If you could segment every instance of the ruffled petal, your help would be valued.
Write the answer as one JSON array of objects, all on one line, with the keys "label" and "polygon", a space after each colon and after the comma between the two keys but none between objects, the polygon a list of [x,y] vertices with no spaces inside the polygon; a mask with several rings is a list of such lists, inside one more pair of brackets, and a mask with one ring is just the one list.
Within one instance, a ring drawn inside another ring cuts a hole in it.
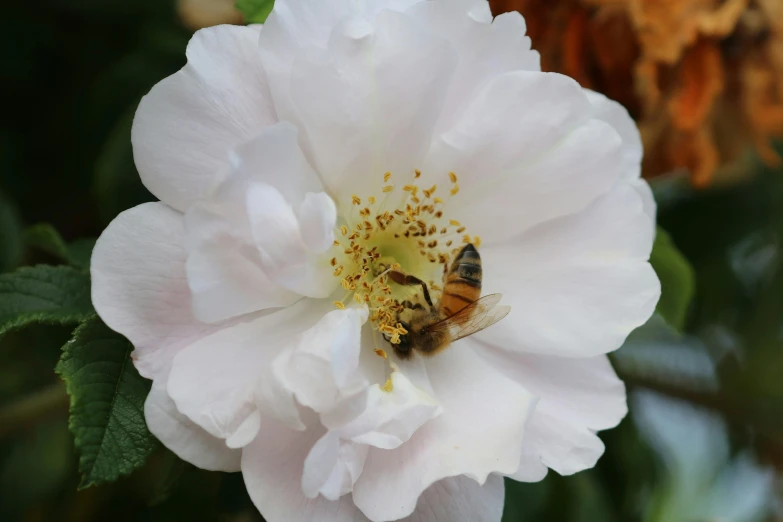
[{"label": "ruffled petal", "polygon": [[302,298],[298,294],[275,283],[264,269],[259,253],[224,207],[207,202],[201,202],[191,207],[186,216],[188,256],[186,264],[188,283],[192,294],[194,315],[204,323],[215,323],[230,318],[262,310],[287,306]]},{"label": "ruffled petal", "polygon": [[651,218],[652,226],[655,227],[657,207],[651,190],[647,182],[641,178],[641,162],[643,154],[643,147],[641,137],[636,124],[623,106],[599,93],[589,90],[584,90],[593,107],[593,117],[601,120],[611,125],[618,133],[622,139],[623,159],[623,169],[622,176],[637,192],[643,200],[645,212]]},{"label": "ruffled petal", "polygon": [[438,132],[446,131],[454,125],[464,110],[490,81],[505,73],[517,70],[540,71],[540,57],[538,52],[531,50],[531,40],[526,35],[526,24],[521,14],[517,12],[504,13],[493,19],[489,3],[483,0],[451,0],[447,1],[422,1],[411,7],[406,13],[452,44],[459,53],[460,61],[447,95],[443,111],[437,126]]},{"label": "ruffled petal", "polygon": [[367,307],[341,310],[333,310],[326,314],[313,326],[305,331],[282,353],[274,360],[274,371],[285,387],[295,395],[299,403],[318,412],[328,411],[339,401],[360,392],[369,385],[360,371],[359,364],[361,348],[361,329],[368,316]]},{"label": "ruffled petal", "polygon": [[501,243],[536,225],[558,217],[578,212],[611,188],[621,175],[622,143],[616,131],[603,121],[591,118],[592,106],[578,84],[570,78],[558,74],[517,71],[504,74],[491,81],[468,106],[454,126],[435,141],[424,169],[424,185],[448,182],[447,172],[453,171],[458,176],[459,194],[449,200],[447,214],[463,223],[473,233],[481,236],[483,244]]},{"label": "ruffled petal", "polygon": [[627,413],[625,386],[615,373],[606,356],[572,359],[542,355],[511,352],[498,348],[484,345],[479,351],[490,364],[541,398],[531,418],[524,441],[525,447],[519,469],[512,477],[518,480],[531,481],[540,480],[546,473],[545,465],[564,476],[593,467],[605,448],[594,432],[615,427]]},{"label": "ruffled petal", "polygon": [[484,270],[483,288],[486,293],[504,292],[504,302],[513,308],[508,318],[476,335],[502,349],[572,357],[589,357],[609,352],[619,347],[631,331],[645,322],[652,314],[660,294],[660,282],[647,260],[651,251],[653,230],[636,192],[625,184],[621,184],[581,213],[557,219],[538,226],[501,247],[484,247],[481,252]]},{"label": "ruffled petal", "polygon": [[274,9],[265,22],[260,42],[260,49],[265,70],[269,76],[270,87],[280,114],[288,114],[292,110],[289,95],[289,81],[292,66],[298,55],[306,48],[325,48],[334,28],[345,18],[358,17],[371,21],[382,10],[402,11],[423,0],[334,0],[327,3],[320,0],[277,0]]},{"label": "ruffled petal", "polygon": [[[213,322],[268,308],[290,305],[303,295],[323,297],[337,284],[327,261],[310,257],[298,235],[275,235],[271,239],[279,241],[270,245],[265,244],[263,249],[282,257],[284,266],[290,275],[278,281],[279,263],[272,265],[265,263],[254,236],[253,219],[266,208],[266,201],[255,201],[253,190],[258,187],[265,187],[276,195],[284,210],[291,205],[300,206],[310,192],[322,190],[323,186],[297,145],[297,130],[289,123],[279,123],[265,129],[232,152],[232,170],[223,182],[204,200],[191,207],[186,216],[188,247],[188,278],[193,293],[196,316],[204,322]],[[309,226],[328,226],[337,217],[317,215],[325,220]],[[292,276],[296,285],[284,285]],[[286,222],[281,216],[275,222]]]},{"label": "ruffled petal", "polygon": [[[302,471],[306,466],[305,462],[313,447],[322,436],[322,431],[293,432],[275,424],[264,426],[262,434],[242,451],[242,472],[249,495],[267,522],[385,522],[393,518],[379,518],[369,519],[360,512],[349,495],[342,496],[339,500],[331,501],[321,496],[309,500],[302,491]],[[466,477],[457,477],[440,480],[429,487],[420,495],[415,512],[398,522],[499,522],[502,515],[504,494],[503,478],[492,473],[483,485]],[[386,501],[395,501],[390,496]]]},{"label": "ruffled petal", "polygon": [[[222,330],[193,344],[178,354],[174,361],[167,388],[179,411],[216,438],[233,439],[234,446],[249,441],[255,433],[248,433],[252,428],[257,432],[260,424],[251,418],[261,411],[268,413],[287,405],[291,408],[297,408],[291,400],[272,405],[258,405],[257,400],[265,395],[258,393],[258,381],[263,378],[274,357],[287,346],[294,342],[301,331],[314,325],[323,315],[328,304],[314,300],[304,299],[290,307]],[[281,417],[289,420],[298,418],[295,411],[278,413]],[[279,395],[268,394],[271,398],[282,399]]]},{"label": "ruffled petal", "polygon": [[331,198],[321,191],[320,193],[307,193],[299,209],[298,215],[301,235],[305,245],[311,252],[320,253],[324,252],[333,246],[337,216],[336,206]]},{"label": "ruffled petal", "polygon": [[235,472],[240,470],[241,451],[228,448],[224,440],[214,437],[180,413],[166,391],[165,380],[161,379],[155,381],[149,395],[146,400],[144,408],[147,425],[151,433],[180,458],[200,468],[215,471]]},{"label": "ruffled petal", "polygon": [[147,203],[123,212],[105,229],[95,246],[91,260],[92,300],[97,312],[108,326],[127,337],[136,348],[131,357],[142,376],[153,379],[168,372],[172,360],[179,350],[215,331],[216,327],[200,323],[192,313],[191,294],[186,279],[183,216],[162,203]]},{"label": "ruffled petal", "polygon": [[229,152],[255,135],[263,128],[277,121],[258,48],[259,28],[223,25],[198,31],[190,41],[187,51],[188,64],[180,71],[158,83],[142,101],[135,116],[132,133],[135,161],[144,184],[153,194],[174,208],[184,211],[218,182],[229,169]]},{"label": "ruffled petal", "polygon": [[371,449],[361,476],[354,486],[353,497],[358,507],[372,520],[395,520],[412,514],[421,494],[433,484],[445,478],[465,475],[483,484],[493,472],[508,474],[517,470],[521,455],[524,426],[537,401],[532,394],[487,364],[465,342],[461,341],[449,349],[426,361],[428,376],[434,391],[443,408],[443,413],[418,429],[408,442],[393,450]]},{"label": "ruffled petal", "polygon": [[351,491],[354,483],[362,471],[369,448],[364,445],[343,441],[336,432],[327,432],[313,446],[305,460],[302,483],[302,489],[305,496],[311,499],[316,498],[319,494],[329,500],[337,500],[343,495]]},{"label": "ruffled petal", "polygon": [[378,196],[384,173],[390,170],[404,180],[421,164],[427,151],[457,59],[451,46],[403,14],[391,11],[382,11],[371,22],[359,17],[348,19],[334,28],[326,49],[309,49],[293,65],[289,91],[295,111],[285,117],[299,126],[307,150],[330,193],[339,205],[349,201],[352,194]]},{"label": "ruffled petal", "polygon": [[629,181],[640,178],[641,174],[641,162],[643,154],[643,146],[639,131],[635,123],[623,106],[601,94],[585,88],[585,93],[593,108],[593,117],[601,120],[612,126],[622,139],[623,157],[623,178]]},{"label": "ruffled petal", "polygon": [[343,496],[337,501],[331,501],[321,496],[311,499],[306,498],[302,489],[302,472],[305,466],[305,459],[324,431],[314,429],[302,432],[295,432],[274,423],[265,425],[260,436],[253,442],[243,449],[241,466],[244,480],[250,497],[267,522],[367,522],[352,502],[350,496]]},{"label": "ruffled petal", "polygon": [[479,485],[476,481],[466,477],[452,477],[437,482],[428,488],[420,497],[416,509],[412,515],[402,520],[402,522],[500,522],[503,512],[505,488],[501,475],[491,474],[483,485]]},{"label": "ruffled petal", "polygon": [[281,122],[263,130],[251,140],[238,147],[231,155],[233,168],[231,175],[223,182],[214,197],[223,205],[232,207],[241,213],[244,211],[245,196],[250,185],[257,183],[263,183],[275,187],[289,204],[297,206],[303,201],[308,193],[315,193],[323,191],[323,186],[318,175],[309,163],[298,144],[298,129],[288,122]]},{"label": "ruffled petal", "polygon": [[[276,188],[263,183],[257,183],[250,186],[246,195],[246,204],[253,237],[261,255],[261,261],[265,271],[275,283],[300,295],[316,298],[328,297],[335,289],[339,282],[332,274],[333,269],[328,262],[328,256],[322,255],[310,251],[304,241],[298,218],[290,204]],[[310,227],[323,229],[336,224],[336,210],[333,204],[329,209],[330,215],[318,214],[309,216],[312,220],[319,219],[324,221],[316,223],[309,223]],[[325,194],[321,193],[323,198],[330,199]]]},{"label": "ruffled petal", "polygon": [[368,387],[364,393],[351,400],[345,401],[321,416],[321,422],[325,427],[335,430],[343,439],[383,449],[394,449],[410,439],[414,432],[428,421],[442,413],[442,408],[428,393],[417,387],[401,372],[395,371],[384,386],[377,384]]}]

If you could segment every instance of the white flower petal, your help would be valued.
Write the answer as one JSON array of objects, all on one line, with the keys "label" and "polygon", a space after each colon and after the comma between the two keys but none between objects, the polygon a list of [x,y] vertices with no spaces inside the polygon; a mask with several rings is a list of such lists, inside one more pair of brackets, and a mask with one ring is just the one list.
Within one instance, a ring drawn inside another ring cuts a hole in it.
[{"label": "white flower petal", "polygon": [[402,11],[422,0],[334,0],[326,3],[321,0],[277,0],[274,9],[265,22],[260,42],[260,49],[265,70],[269,76],[270,85],[278,110],[285,115],[291,112],[291,106],[289,98],[289,82],[292,65],[305,48],[325,48],[334,28],[343,20],[349,17],[358,17],[372,20],[380,11],[388,9],[398,11]]},{"label": "white flower petal", "polygon": [[396,371],[391,374],[391,390],[387,391],[378,384],[368,387],[364,394],[342,403],[332,410],[321,415],[321,421],[324,426],[337,432],[343,439],[384,449],[395,449],[405,442],[426,422],[442,413],[440,406],[429,394],[413,385],[405,375]]},{"label": "white flower petal", "polygon": [[302,489],[306,497],[311,499],[315,498],[320,494],[328,500],[336,500],[346,493],[350,492],[356,480],[361,473],[368,451],[368,447],[363,445],[350,442],[342,441],[336,432],[328,432],[319,439],[312,448],[305,460],[302,482]]},{"label": "white flower petal", "polygon": [[264,426],[259,437],[243,449],[241,466],[244,480],[250,497],[267,522],[367,522],[348,496],[341,497],[339,501],[330,501],[320,496],[311,500],[305,497],[302,488],[302,474],[307,456],[324,431],[312,429],[304,432],[295,432],[273,423]]},{"label": "white flower petal", "polygon": [[307,193],[299,209],[298,215],[302,239],[309,250],[318,253],[326,251],[333,246],[335,228],[337,219],[336,207],[333,201],[326,193]]},{"label": "white flower petal", "polygon": [[[577,427],[562,419],[548,413],[536,411],[531,418],[527,428],[525,443],[533,445],[540,454],[541,462],[561,475],[566,476],[594,467],[600,457],[604,452],[605,448],[603,443],[593,431],[582,427]],[[531,473],[540,468],[534,467]]]},{"label": "white flower petal", "polygon": [[447,213],[465,224],[487,245],[509,239],[538,224],[557,217],[578,212],[610,188],[621,175],[622,146],[617,132],[603,121],[590,119],[592,108],[580,86],[570,78],[558,74],[516,71],[499,76],[489,83],[465,110],[457,123],[434,143],[424,170],[427,182],[443,183],[446,172],[453,171],[458,175],[460,191]]},{"label": "white flower petal", "polygon": [[186,216],[188,255],[186,264],[188,283],[192,294],[194,315],[204,323],[214,323],[253,312],[290,305],[301,298],[298,294],[274,283],[265,271],[256,248],[242,234],[241,227],[235,226],[236,221],[230,219],[221,207],[208,203],[199,203],[191,207]]},{"label": "white flower petal", "polygon": [[[267,522],[366,522],[370,521],[356,507],[350,496],[344,495],[337,501],[330,501],[321,496],[311,500],[304,496],[301,483],[305,460],[322,432],[311,430],[304,432],[293,432],[275,424],[264,425],[261,435],[242,451],[242,470],[245,483],[251,498]],[[504,492],[503,478],[491,473],[483,486],[466,477],[455,477],[438,481],[420,495],[416,512],[399,522],[499,522],[502,513]],[[374,522],[387,521],[391,518],[375,518]],[[386,502],[393,502],[395,498],[387,497]]]},{"label": "white flower petal", "polygon": [[406,13],[450,42],[459,51],[460,61],[447,95],[437,129],[443,131],[448,130],[458,119],[465,109],[491,80],[504,73],[517,70],[540,71],[540,55],[531,49],[531,39],[525,35],[526,27],[524,18],[517,12],[504,13],[493,19],[488,2],[484,0],[450,0],[446,1],[422,1],[411,7]]},{"label": "white flower petal", "polygon": [[179,412],[166,391],[165,380],[160,379],[155,381],[151,390],[145,402],[144,408],[147,425],[151,433],[180,458],[200,468],[215,471],[235,472],[240,469],[241,451],[229,449],[223,440],[212,436]]},{"label": "white flower petal", "polygon": [[585,93],[593,107],[593,116],[611,125],[618,133],[622,139],[623,153],[623,178],[629,181],[640,178],[641,174],[641,162],[643,154],[643,146],[639,131],[635,123],[623,106],[601,94],[585,88]]},{"label": "white flower petal", "polygon": [[528,416],[534,410],[536,399],[532,394],[498,372],[481,359],[469,346],[461,342],[425,362],[434,393],[444,409],[442,414],[423,425],[405,444],[393,450],[371,449],[361,476],[354,486],[353,497],[356,504],[371,520],[394,520],[410,515],[416,506],[418,497],[434,483],[447,477],[465,475],[483,484],[493,472],[509,474],[517,470],[521,455],[523,433]]},{"label": "white flower petal", "polygon": [[104,231],[96,244],[91,260],[92,300],[97,312],[108,326],[127,337],[135,347],[132,357],[137,368],[143,377],[152,378],[167,374],[172,359],[182,348],[216,330],[213,326],[202,324],[194,317],[191,307],[191,296],[185,273],[185,258],[183,216],[162,203],[147,203],[123,212]]},{"label": "white flower petal", "polygon": [[[247,441],[250,436],[247,431],[256,426],[256,422],[247,419],[260,411],[269,412],[285,406],[284,402],[270,406],[259,405],[258,381],[263,378],[277,353],[295,340],[302,329],[313,325],[323,314],[326,303],[304,299],[290,307],[222,330],[193,344],[178,354],[174,361],[168,383],[168,393],[177,405],[178,410],[215,437],[227,439],[235,437],[234,442]],[[296,411],[279,415],[286,419],[296,419]],[[288,407],[295,408],[295,404],[289,400]]]},{"label": "white flower petal", "polygon": [[641,137],[636,124],[623,106],[599,93],[585,89],[585,92],[593,107],[593,117],[600,119],[611,125],[618,133],[622,139],[623,159],[623,169],[622,176],[639,194],[642,199],[646,213],[651,218],[652,226],[655,226],[657,207],[651,190],[647,182],[641,178],[641,162],[643,154],[643,147]]},{"label": "white flower petal", "polygon": [[538,226],[501,247],[482,248],[485,293],[504,292],[504,302],[513,308],[507,319],[479,333],[478,337],[504,349],[574,357],[588,357],[609,352],[619,347],[630,332],[645,322],[652,314],[660,294],[660,282],[647,261],[651,248],[653,231],[636,192],[623,183],[581,213],[557,219]]},{"label": "white flower petal", "polygon": [[341,310],[333,310],[322,317],[315,325],[308,329],[284,352],[275,360],[274,367],[275,373],[288,390],[294,393],[299,403],[318,412],[329,410],[341,399],[356,394],[366,387],[368,383],[359,370],[359,363],[361,347],[361,327],[367,319],[368,313],[366,307]]},{"label": "white flower petal", "polygon": [[261,412],[255,409],[250,415],[248,415],[225,441],[226,445],[230,448],[242,448],[251,442],[258,433],[261,426]]},{"label": "white flower petal", "polygon": [[[259,185],[267,187],[281,198],[299,205],[309,191],[320,191],[322,186],[316,174],[308,164],[297,144],[297,131],[291,124],[280,123],[264,129],[258,136],[234,150],[233,167],[229,175],[207,199],[191,207],[186,218],[189,256],[187,261],[189,282],[193,294],[196,317],[205,322],[213,322],[273,307],[287,306],[300,298],[301,290],[307,295],[326,295],[337,283],[325,261],[308,258],[297,235],[279,238],[282,244],[266,245],[267,249],[283,257],[291,276],[298,284],[290,288],[281,285],[273,271],[279,267],[264,264],[253,234],[251,219],[255,214],[255,203],[248,209],[251,189]],[[298,263],[291,263],[293,255],[285,245],[300,246]]]},{"label": "white flower petal", "polygon": [[401,13],[383,10],[372,22],[355,18],[338,25],[331,36],[327,50],[313,49],[294,63],[290,86],[290,96],[296,112],[286,116],[299,125],[310,154],[327,187],[338,204],[350,204],[350,194],[379,196],[383,174],[389,170],[404,179],[420,166],[429,146],[432,131],[440,113],[447,86],[456,65],[456,56],[451,46]]},{"label": "white flower petal", "polygon": [[483,485],[479,485],[476,481],[465,477],[454,477],[441,480],[429,487],[420,497],[416,509],[412,515],[402,520],[402,522],[500,522],[503,512],[505,492],[503,478],[499,475],[491,474]]},{"label": "white flower petal", "polygon": [[178,210],[184,211],[214,185],[229,169],[229,151],[257,134],[259,130],[277,121],[258,49],[259,28],[240,27],[224,25],[198,31],[190,41],[187,51],[188,64],[180,71],[158,83],[142,101],[134,119],[132,134],[135,161],[145,186],[156,196]]},{"label": "white flower petal", "polygon": [[[332,268],[324,256],[311,253],[307,248],[303,240],[298,219],[291,206],[277,189],[264,183],[255,183],[250,186],[246,195],[247,210],[254,239],[261,255],[262,263],[266,272],[274,282],[301,295],[316,298],[323,298],[329,296],[340,282],[332,274]],[[336,223],[336,211],[330,216],[318,216],[332,223]]]},{"label": "white flower petal", "polygon": [[288,122],[281,122],[263,130],[251,140],[238,147],[232,154],[233,171],[220,188],[216,196],[223,205],[241,208],[245,205],[245,194],[252,183],[264,183],[275,187],[290,205],[299,205],[309,192],[322,192],[323,186],[318,175],[309,164],[298,144],[298,129]]},{"label": "white flower petal", "polygon": [[592,467],[603,452],[603,446],[593,432],[615,427],[628,412],[624,384],[616,375],[606,356],[572,359],[535,354],[516,353],[485,345],[477,347],[478,352],[497,369],[516,381],[540,398],[535,411],[530,418],[529,433],[525,434],[523,457],[518,471],[512,476],[519,480],[534,481],[547,473],[542,463],[564,476]]}]

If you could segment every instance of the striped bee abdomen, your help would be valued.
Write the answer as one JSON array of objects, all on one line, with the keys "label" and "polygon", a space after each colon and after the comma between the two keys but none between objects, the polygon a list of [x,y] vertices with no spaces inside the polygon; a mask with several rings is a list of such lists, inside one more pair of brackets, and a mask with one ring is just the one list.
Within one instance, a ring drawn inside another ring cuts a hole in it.
[{"label": "striped bee abdomen", "polygon": [[467,244],[457,255],[445,277],[443,293],[439,303],[439,310],[442,317],[451,316],[469,304],[479,299],[481,295],[482,269],[480,256],[473,244]]}]

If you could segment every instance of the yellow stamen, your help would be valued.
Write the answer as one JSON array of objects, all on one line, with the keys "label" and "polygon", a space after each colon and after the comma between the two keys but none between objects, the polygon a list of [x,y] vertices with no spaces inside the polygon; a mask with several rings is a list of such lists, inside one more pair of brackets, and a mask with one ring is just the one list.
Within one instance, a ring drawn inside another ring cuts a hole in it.
[{"label": "yellow stamen", "polygon": [[391,378],[392,377],[389,377],[386,382],[381,388],[384,391],[389,393],[393,391],[393,382]]},{"label": "yellow stamen", "polygon": [[449,172],[449,176],[452,183],[457,183],[457,177],[455,173],[453,172]]},{"label": "yellow stamen", "polygon": [[391,172],[386,172],[384,175],[383,180],[384,178],[384,182],[389,182],[387,181],[391,178],[392,174]]},{"label": "yellow stamen", "polygon": [[375,349],[375,352],[378,356],[383,358],[384,359],[388,359],[388,356],[386,352],[382,349]]},{"label": "yellow stamen", "polygon": [[334,301],[333,303],[337,309],[343,310],[345,309],[345,305],[340,301]]}]

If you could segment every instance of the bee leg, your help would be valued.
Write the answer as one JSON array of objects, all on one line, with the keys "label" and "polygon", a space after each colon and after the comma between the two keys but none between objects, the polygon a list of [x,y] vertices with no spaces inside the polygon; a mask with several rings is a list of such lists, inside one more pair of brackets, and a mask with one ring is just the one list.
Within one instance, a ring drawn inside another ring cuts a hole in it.
[{"label": "bee leg", "polygon": [[400,285],[421,285],[425,300],[432,309],[433,303],[431,299],[427,285],[425,282],[414,276],[395,271],[390,271],[388,275],[391,280]]},{"label": "bee leg", "polygon": [[406,300],[401,303],[404,307],[411,309],[422,309],[424,308],[422,304],[420,303],[413,303],[408,300]]}]

